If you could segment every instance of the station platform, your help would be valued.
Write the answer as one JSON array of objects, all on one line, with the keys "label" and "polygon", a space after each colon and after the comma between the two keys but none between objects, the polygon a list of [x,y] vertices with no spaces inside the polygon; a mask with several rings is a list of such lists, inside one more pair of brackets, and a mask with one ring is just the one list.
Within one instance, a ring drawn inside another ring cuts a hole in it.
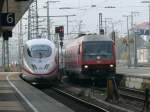
[{"label": "station platform", "polygon": [[150,67],[132,67],[122,66],[118,66],[116,69],[117,74],[121,74],[127,76],[132,76],[146,78],[150,78]]},{"label": "station platform", "polygon": [[123,66],[119,66],[118,68],[117,66],[116,73],[117,71],[116,78],[118,78],[117,81],[118,79],[120,83],[121,81],[120,85],[126,87],[140,90],[144,91],[146,88],[150,88],[150,68],[148,67],[131,67]]},{"label": "station platform", "polygon": [[0,75],[0,112],[73,112],[71,109],[59,102],[49,96],[45,94],[41,91],[32,86],[21,79],[19,76],[20,73],[13,73],[1,72]]}]

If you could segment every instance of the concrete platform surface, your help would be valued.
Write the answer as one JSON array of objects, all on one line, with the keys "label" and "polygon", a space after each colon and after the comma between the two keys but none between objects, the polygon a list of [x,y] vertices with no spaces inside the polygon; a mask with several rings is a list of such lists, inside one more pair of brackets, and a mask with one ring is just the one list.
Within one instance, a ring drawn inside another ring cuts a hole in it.
[{"label": "concrete platform surface", "polygon": [[[74,112],[71,109],[61,103],[57,101],[51,97],[47,95],[41,91],[32,86],[24,81],[19,77],[19,73],[0,73],[0,75],[2,74],[7,77],[6,78],[10,85],[6,85],[6,86],[13,87],[13,90],[17,92],[17,95],[18,93],[21,97],[23,101],[24,100],[33,112]],[[11,92],[10,90],[6,90],[4,91],[0,90],[0,92],[4,93],[7,92]],[[0,101],[0,110],[1,108],[1,104],[2,104]],[[14,104],[12,105],[17,105],[17,104],[12,102]],[[2,80],[5,80],[5,78],[2,78]],[[24,110],[23,112],[29,112]],[[11,105],[11,103],[8,104]],[[16,111],[19,112],[21,111]]]},{"label": "concrete platform surface", "polygon": [[132,67],[120,66],[122,67],[117,67],[116,71],[118,75],[119,74],[120,74],[128,76],[132,76],[146,78],[150,78],[150,68],[148,67]]}]

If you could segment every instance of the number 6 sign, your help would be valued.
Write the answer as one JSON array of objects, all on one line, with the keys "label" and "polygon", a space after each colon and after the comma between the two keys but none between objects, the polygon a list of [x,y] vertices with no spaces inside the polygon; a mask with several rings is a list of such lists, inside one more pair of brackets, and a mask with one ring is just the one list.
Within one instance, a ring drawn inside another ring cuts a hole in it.
[{"label": "number 6 sign", "polygon": [[7,12],[9,13],[0,13],[0,26],[15,26],[15,14],[13,13]]}]

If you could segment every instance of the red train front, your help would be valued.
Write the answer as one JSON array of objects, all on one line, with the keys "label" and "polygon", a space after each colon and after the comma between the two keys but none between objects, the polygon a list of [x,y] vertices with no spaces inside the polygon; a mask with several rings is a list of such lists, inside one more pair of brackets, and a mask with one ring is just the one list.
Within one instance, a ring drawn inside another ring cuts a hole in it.
[{"label": "red train front", "polygon": [[84,35],[73,40],[66,45],[65,50],[64,58],[65,66],[64,68],[65,72],[69,77],[74,78],[84,79],[95,78],[99,79],[104,78],[106,78],[116,73],[116,66],[115,49],[115,45],[111,38],[105,37],[106,36],[94,35]]}]

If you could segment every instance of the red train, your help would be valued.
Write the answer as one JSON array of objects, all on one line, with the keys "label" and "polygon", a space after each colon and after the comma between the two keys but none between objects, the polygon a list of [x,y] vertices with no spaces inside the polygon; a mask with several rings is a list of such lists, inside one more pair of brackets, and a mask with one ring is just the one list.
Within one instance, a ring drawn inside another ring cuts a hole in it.
[{"label": "red train", "polygon": [[92,34],[90,35],[84,35],[76,38],[72,40],[66,45],[65,44],[64,61],[64,72],[71,78],[87,79],[92,78],[100,79],[102,78],[106,78],[116,73],[116,64],[115,49],[115,45],[114,41],[110,38],[103,36],[105,35],[100,35]]}]

